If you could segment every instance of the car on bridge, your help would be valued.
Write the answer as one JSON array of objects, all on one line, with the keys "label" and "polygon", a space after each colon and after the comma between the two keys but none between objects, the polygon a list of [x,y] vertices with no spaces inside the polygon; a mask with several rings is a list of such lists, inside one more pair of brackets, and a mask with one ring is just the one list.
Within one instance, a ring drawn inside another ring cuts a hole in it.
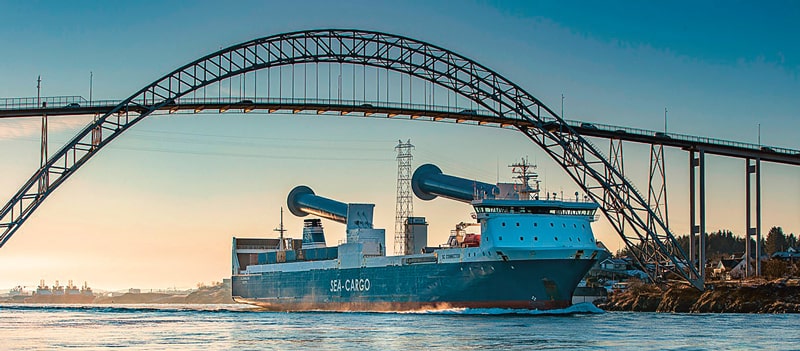
[{"label": "car on bridge", "polygon": [[79,108],[80,106],[80,104],[78,103],[70,103],[66,105],[65,108]]},{"label": "car on bridge", "polygon": [[459,113],[463,114],[472,115],[477,115],[477,111],[473,109],[463,109],[465,110],[461,110]]}]

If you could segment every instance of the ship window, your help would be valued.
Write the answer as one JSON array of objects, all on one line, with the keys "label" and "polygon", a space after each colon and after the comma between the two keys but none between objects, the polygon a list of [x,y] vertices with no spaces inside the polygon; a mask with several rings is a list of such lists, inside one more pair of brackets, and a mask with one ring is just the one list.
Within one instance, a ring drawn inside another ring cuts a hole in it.
[{"label": "ship window", "polygon": [[538,241],[538,237],[534,237],[534,241]]},{"label": "ship window", "polygon": [[551,222],[550,224],[552,228],[554,225],[555,224]]},{"label": "ship window", "polygon": [[579,243],[581,241],[579,237],[578,236],[577,240]]},{"label": "ship window", "polygon": [[577,225],[575,224],[573,224],[574,228],[577,228]]},{"label": "ship window", "polygon": [[521,235],[520,237],[520,241],[524,241],[523,237]]},{"label": "ship window", "polygon": [[554,237],[555,241],[558,241],[558,238],[556,237]]},{"label": "ship window", "polygon": [[566,225],[565,223],[564,223],[562,223],[562,227],[564,227],[565,229]]},{"label": "ship window", "polygon": [[516,224],[516,225],[518,228],[520,224],[519,223],[518,221]]},{"label": "ship window", "polygon": [[582,228],[586,229],[585,228],[585,225],[583,224],[582,223]]},{"label": "ship window", "polygon": [[498,240],[502,241],[502,236],[500,236],[499,235]]},{"label": "ship window", "polygon": [[571,236],[569,239],[570,243],[572,240]]},{"label": "ship window", "polygon": [[502,222],[502,226],[505,226],[506,225],[505,222]]},{"label": "ship window", "polygon": [[534,222],[534,227],[538,227],[538,223],[536,222]]}]

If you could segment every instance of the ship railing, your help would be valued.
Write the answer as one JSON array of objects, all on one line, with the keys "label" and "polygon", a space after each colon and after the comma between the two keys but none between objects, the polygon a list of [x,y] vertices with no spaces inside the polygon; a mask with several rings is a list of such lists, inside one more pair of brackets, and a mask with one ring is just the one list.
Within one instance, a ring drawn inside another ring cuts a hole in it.
[{"label": "ship railing", "polygon": [[242,249],[259,250],[272,250],[276,249],[275,247],[271,247],[263,245],[237,245],[236,250]]}]

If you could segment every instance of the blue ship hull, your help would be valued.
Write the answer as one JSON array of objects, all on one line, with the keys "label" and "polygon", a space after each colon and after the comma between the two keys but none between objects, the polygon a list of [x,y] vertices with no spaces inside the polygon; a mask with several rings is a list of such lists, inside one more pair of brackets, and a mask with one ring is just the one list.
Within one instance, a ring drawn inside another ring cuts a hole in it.
[{"label": "blue ship hull", "polygon": [[266,272],[257,274],[237,275],[232,276],[232,295],[236,301],[257,305],[269,310],[286,311],[319,310],[344,311],[396,311],[453,308],[504,308],[548,310],[570,306],[575,287],[596,260],[595,259],[550,259],[445,263],[429,263],[395,266],[369,267],[346,269],[324,269],[284,272]]}]

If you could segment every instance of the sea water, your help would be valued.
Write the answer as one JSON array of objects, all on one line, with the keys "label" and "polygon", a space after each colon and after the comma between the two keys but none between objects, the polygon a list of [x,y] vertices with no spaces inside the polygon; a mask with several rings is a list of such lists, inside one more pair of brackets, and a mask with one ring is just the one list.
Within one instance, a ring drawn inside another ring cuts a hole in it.
[{"label": "sea water", "polygon": [[696,350],[752,349],[779,350],[800,350],[800,314],[692,314],[604,312],[589,304],[579,304],[564,310],[547,312],[497,309],[458,309],[396,313],[268,312],[244,305],[0,305],[0,349],[16,350],[88,349],[125,348],[155,350],[425,350],[435,349],[456,350],[488,349],[503,350],[563,349],[580,350],[649,350],[653,349]]}]

